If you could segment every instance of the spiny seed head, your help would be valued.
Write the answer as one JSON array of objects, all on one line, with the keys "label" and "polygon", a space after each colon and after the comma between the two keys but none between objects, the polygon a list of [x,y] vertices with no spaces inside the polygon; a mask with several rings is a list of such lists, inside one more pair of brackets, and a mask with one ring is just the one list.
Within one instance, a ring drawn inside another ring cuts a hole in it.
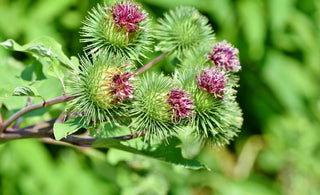
[{"label": "spiny seed head", "polygon": [[72,113],[81,113],[86,124],[91,124],[92,122],[95,127],[97,122],[101,124],[105,121],[118,124],[118,117],[121,115],[122,109],[126,103],[124,100],[133,98],[133,80],[132,76],[133,64],[126,60],[112,55],[101,54],[97,55],[93,55],[91,59],[87,56],[80,58],[81,62],[79,69],[74,70],[75,77],[74,77],[70,86],[70,93],[79,97],[69,102],[69,105]]},{"label": "spiny seed head", "polygon": [[129,59],[141,62],[140,57],[146,57],[145,52],[150,50],[151,41],[153,36],[150,30],[150,20],[146,19],[147,15],[146,11],[141,11],[139,6],[133,1],[129,0],[130,1],[124,1],[113,3],[107,6],[105,2],[104,7],[99,4],[89,12],[83,23],[80,33],[82,37],[81,41],[87,43],[84,49],[90,54],[108,53]]},{"label": "spiny seed head", "polygon": [[170,91],[168,95],[169,97],[167,100],[167,102],[171,105],[173,113],[173,117],[176,118],[181,119],[186,117],[190,117],[194,112],[193,110],[195,107],[193,104],[193,100],[191,100],[190,94],[183,90],[179,89],[174,89]]},{"label": "spiny seed head", "polygon": [[153,73],[152,75],[147,74],[142,77],[135,91],[135,97],[129,110],[129,114],[133,119],[131,125],[133,131],[140,132],[145,132],[145,140],[152,140],[155,136],[158,140],[165,139],[176,131],[176,127],[172,124],[172,116],[171,107],[167,101],[169,93],[173,86],[173,83],[170,77]]},{"label": "spiny seed head", "polygon": [[164,18],[159,19],[159,24],[157,25],[156,36],[159,41],[159,43],[156,48],[162,51],[167,51],[176,53],[180,57],[187,51],[193,50],[197,47],[201,45],[209,45],[210,42],[214,40],[214,36],[213,31],[211,27],[208,23],[208,19],[204,16],[199,13],[199,11],[194,8],[190,7],[185,7],[181,6],[164,14]]},{"label": "spiny seed head", "polygon": [[236,48],[234,48],[229,42],[228,44],[226,40],[223,41],[218,43],[212,48],[212,53],[206,56],[209,60],[213,61],[216,66],[223,69],[224,70],[229,71],[233,71],[235,72],[240,70],[241,68],[238,55],[239,54],[239,50]]},{"label": "spiny seed head", "polygon": [[[228,76],[228,81],[225,87],[225,91],[223,94],[223,99],[218,98],[212,94],[208,93],[207,89],[199,90],[200,87],[198,82],[202,81],[199,75],[197,80],[196,78],[198,67],[193,69],[183,69],[177,70],[174,78],[181,88],[190,92],[192,98],[195,112],[192,117],[189,123],[186,123],[191,127],[190,131],[195,134],[195,138],[199,139],[203,144],[207,144],[211,146],[222,146],[229,143],[237,134],[242,124],[242,113],[240,108],[236,101],[236,91],[230,84],[232,78]],[[205,74],[201,77],[209,73],[204,70]],[[200,75],[202,72],[198,71]],[[206,70],[210,69],[211,67]]]},{"label": "spiny seed head", "polygon": [[223,99],[223,94],[225,91],[225,86],[227,82],[227,78],[225,72],[218,69],[219,68],[213,67],[210,69],[206,68],[202,70],[202,74],[201,75],[197,74],[196,77],[197,82],[200,89],[204,89],[205,90],[209,93],[211,93],[216,97]]},{"label": "spiny seed head", "polygon": [[140,6],[137,5],[133,2],[125,2],[121,1],[116,3],[111,7],[107,9],[111,12],[112,16],[114,22],[118,27],[125,28],[128,33],[133,32],[139,29],[139,23],[142,21],[146,20],[146,18],[148,14],[144,10],[140,11],[141,10]]}]

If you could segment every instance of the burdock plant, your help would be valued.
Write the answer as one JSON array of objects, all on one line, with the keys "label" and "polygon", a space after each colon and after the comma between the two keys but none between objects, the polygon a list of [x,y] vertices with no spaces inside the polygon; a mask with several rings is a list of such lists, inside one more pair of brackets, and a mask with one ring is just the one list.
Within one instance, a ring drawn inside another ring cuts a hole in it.
[{"label": "burdock plant", "polygon": [[[64,90],[62,96],[51,100],[44,100],[43,103],[26,107],[1,124],[0,134],[8,139],[10,133],[7,129],[13,121],[29,111],[62,102],[67,102],[65,113],[56,121],[51,124],[56,140],[77,145],[99,147],[112,147],[130,152],[147,155],[174,163],[186,166],[196,165],[185,159],[179,153],[177,158],[165,155],[180,152],[176,149],[181,136],[185,136],[188,128],[188,135],[203,145],[220,146],[227,144],[236,136],[242,126],[242,112],[236,100],[236,90],[239,80],[237,73],[241,68],[239,58],[239,50],[226,41],[216,42],[212,27],[208,23],[208,19],[194,8],[181,6],[168,12],[153,26],[148,14],[141,5],[132,0],[126,0],[109,3],[99,4],[89,12],[83,23],[80,33],[82,37],[81,41],[87,44],[84,48],[84,54],[79,58],[80,64],[75,57],[69,59],[56,46],[51,50],[51,45],[38,45],[39,50],[18,50],[32,53],[41,59],[46,58],[53,64],[51,68],[61,82]],[[144,72],[149,68],[170,54],[176,60],[171,61],[178,67],[172,75],[166,75],[159,73]],[[154,50],[163,52],[154,60],[138,69],[147,53]],[[14,95],[38,97],[29,87],[21,87],[15,90]],[[15,42],[9,40],[1,44],[7,48],[16,49]],[[74,135],[79,129],[90,130],[92,137],[87,137],[87,134]],[[115,129],[128,131],[127,135],[113,135]],[[68,77],[62,77],[60,63],[67,69]],[[133,140],[140,137],[142,142],[126,145],[125,141]],[[104,137],[112,133],[113,137]]]}]

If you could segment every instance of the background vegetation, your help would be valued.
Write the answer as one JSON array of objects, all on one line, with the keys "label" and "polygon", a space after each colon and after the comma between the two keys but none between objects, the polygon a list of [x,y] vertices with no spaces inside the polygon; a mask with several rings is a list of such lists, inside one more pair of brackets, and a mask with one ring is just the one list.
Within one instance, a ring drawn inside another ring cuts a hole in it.
[{"label": "background vegetation", "polygon": [[[112,149],[107,152],[88,149],[78,149],[44,144],[36,140],[19,140],[0,145],[0,194],[168,194],[269,194],[318,194],[320,190],[320,140],[319,136],[320,130],[320,2],[316,0],[183,0],[139,0],[154,19],[161,16],[163,12],[180,5],[194,6],[210,19],[218,41],[227,40],[239,48],[242,68],[238,98],[244,113],[244,125],[238,138],[228,147],[213,150],[209,148],[202,151],[198,158],[207,164],[211,171],[201,170],[190,170]],[[10,38],[24,44],[42,35],[51,36],[60,42],[67,54],[76,55],[82,52],[82,46],[79,42],[79,30],[81,22],[89,9],[101,1],[65,0],[0,0],[0,42]],[[29,63],[29,56],[16,52],[12,53],[0,47],[0,71],[10,68],[19,72]],[[154,67],[152,71],[163,71],[169,73],[174,68],[168,59]],[[0,86],[7,84],[14,75],[1,75]],[[31,115],[27,123],[33,124],[37,119]],[[15,110],[14,104],[12,108],[1,107],[1,111]],[[54,107],[48,114],[55,116]]]}]

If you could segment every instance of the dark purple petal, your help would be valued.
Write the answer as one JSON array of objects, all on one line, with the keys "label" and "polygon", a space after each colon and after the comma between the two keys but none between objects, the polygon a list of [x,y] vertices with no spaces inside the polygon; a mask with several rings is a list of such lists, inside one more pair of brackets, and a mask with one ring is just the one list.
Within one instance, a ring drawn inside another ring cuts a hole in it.
[{"label": "dark purple petal", "polygon": [[196,107],[193,104],[193,100],[191,100],[189,93],[186,92],[186,91],[179,89],[174,89],[169,92],[169,97],[167,100],[167,102],[171,105],[173,112],[174,119],[175,118],[180,118],[189,117],[194,113],[193,109]]},{"label": "dark purple petal", "polygon": [[196,77],[197,82],[200,88],[201,89],[205,89],[208,93],[212,93],[216,97],[223,99],[223,94],[225,90],[225,86],[227,82],[227,78],[224,71],[222,71],[215,67],[210,68],[212,69],[203,69],[202,73],[201,75],[197,74]]},{"label": "dark purple petal", "polygon": [[215,65],[220,68],[227,71],[237,71],[241,69],[241,68],[238,55],[239,53],[238,49],[231,46],[233,45],[230,44],[226,42],[228,41],[225,40],[221,42],[216,44],[213,48],[213,50],[211,54],[210,55],[206,55],[207,58],[214,62]]}]

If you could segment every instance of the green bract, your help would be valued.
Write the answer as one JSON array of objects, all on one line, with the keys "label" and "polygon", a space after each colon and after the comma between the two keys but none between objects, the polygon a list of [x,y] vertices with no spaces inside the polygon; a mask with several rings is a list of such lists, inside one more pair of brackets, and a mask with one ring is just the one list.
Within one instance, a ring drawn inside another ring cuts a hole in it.
[{"label": "green bract", "polygon": [[189,50],[184,53],[184,58],[180,60],[180,69],[199,69],[202,67],[208,66],[212,64],[206,57],[203,57],[207,54],[210,53],[211,48],[207,45],[201,45],[192,50]]},{"label": "green bract", "polygon": [[191,7],[179,7],[174,10],[170,10],[169,13],[164,14],[164,18],[159,20],[159,24],[156,31],[156,37],[159,41],[157,48],[158,50],[165,51],[173,52],[180,56],[187,50],[194,50],[196,46],[203,45],[207,45],[212,43],[215,38],[211,27],[208,23],[208,19],[202,15],[195,9]]},{"label": "green bract", "polygon": [[116,25],[113,20],[112,16],[105,3],[104,7],[98,4],[97,7],[92,9],[92,10],[83,22],[84,25],[81,32],[82,42],[89,44],[84,48],[91,53],[96,53],[103,52],[128,58],[128,59],[140,61],[140,56],[145,57],[144,53],[147,51],[151,51],[149,47],[152,42],[151,41],[152,36],[150,32],[149,21],[145,20],[140,22],[138,30],[131,32],[127,32],[127,30]]},{"label": "green bract", "polygon": [[85,116],[83,118],[86,124],[91,124],[101,123],[105,121],[112,123],[117,123],[117,119],[121,114],[120,108],[124,102],[117,102],[112,87],[112,83],[115,76],[132,69],[132,65],[127,61],[121,58],[100,53],[99,55],[95,56],[94,55],[91,61],[87,56],[81,58],[81,64],[78,70],[75,70],[75,77],[70,83],[70,94],[78,96],[78,97],[70,102],[71,111]]},{"label": "green bract", "polygon": [[131,116],[134,117],[133,121],[131,125],[134,130],[138,132],[143,132],[145,130],[146,138],[151,139],[156,136],[159,139],[165,139],[175,131],[175,129],[172,123],[172,113],[170,105],[167,101],[169,92],[173,87],[173,83],[171,78],[161,75],[154,74],[150,75],[147,74],[146,76],[142,77],[141,82],[139,86],[135,92],[135,99],[133,102],[132,109],[130,113]]}]

